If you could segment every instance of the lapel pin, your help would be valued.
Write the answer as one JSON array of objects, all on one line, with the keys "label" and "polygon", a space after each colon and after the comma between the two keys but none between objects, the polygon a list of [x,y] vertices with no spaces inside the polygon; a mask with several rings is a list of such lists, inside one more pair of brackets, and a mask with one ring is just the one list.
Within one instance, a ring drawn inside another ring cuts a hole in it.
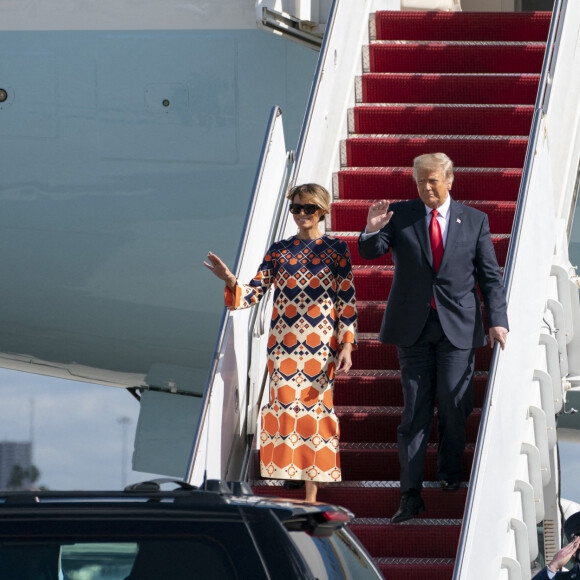
[{"label": "lapel pin", "polygon": [[461,219],[457,218],[456,222],[457,220],[457,223],[461,223]]}]

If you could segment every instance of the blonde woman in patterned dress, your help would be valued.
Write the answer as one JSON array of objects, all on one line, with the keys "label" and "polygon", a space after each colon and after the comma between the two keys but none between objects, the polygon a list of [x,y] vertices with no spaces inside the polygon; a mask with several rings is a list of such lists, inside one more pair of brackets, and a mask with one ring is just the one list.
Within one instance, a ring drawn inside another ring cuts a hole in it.
[{"label": "blonde woman in patterned dress", "polygon": [[338,420],[333,407],[333,380],[335,374],[346,373],[351,367],[351,352],[356,346],[356,303],[350,255],[345,241],[320,233],[319,224],[330,210],[330,195],[324,187],[312,183],[293,187],[286,196],[291,201],[290,210],[298,227],[297,235],[275,243],[270,247],[255,277],[248,285],[240,284],[222,261],[210,251],[205,265],[226,284],[225,299],[228,309],[245,308],[257,303],[273,283],[275,287],[273,312],[268,345],[268,365],[270,377],[270,401],[262,410],[260,465],[262,477],[305,482],[306,500],[315,502],[319,483],[341,481]]}]

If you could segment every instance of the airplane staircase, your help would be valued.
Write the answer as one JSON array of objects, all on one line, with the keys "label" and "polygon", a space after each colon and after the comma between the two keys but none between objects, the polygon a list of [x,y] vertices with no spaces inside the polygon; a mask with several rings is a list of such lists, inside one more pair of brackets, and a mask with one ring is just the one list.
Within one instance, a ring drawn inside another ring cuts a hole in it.
[{"label": "airplane staircase", "polygon": [[[576,508],[561,495],[559,441],[563,418],[565,435],[580,440],[580,426],[567,399],[580,393],[580,282],[569,257],[574,213],[580,191],[580,50],[580,3],[573,0],[556,0],[551,21],[549,14],[400,13],[401,0],[333,0],[297,150],[286,148],[281,109],[273,107],[235,266],[237,278],[248,280],[271,242],[296,233],[284,196],[289,184],[317,182],[333,190],[335,203],[326,228],[351,244],[358,292],[361,336],[351,375],[336,380],[334,398],[342,429],[343,482],[322,488],[318,499],[348,506],[357,514],[353,526],[388,578],[451,578],[455,580],[529,580],[562,546],[562,520]],[[395,526],[388,523],[399,497],[395,435],[402,404],[395,351],[375,340],[392,273],[388,255],[373,263],[360,261],[355,246],[370,200],[384,197],[393,200],[417,195],[409,169],[414,155],[440,149],[457,162],[453,198],[488,211],[496,252],[503,267],[511,330],[505,350],[479,349],[475,382],[475,410],[469,423],[463,487],[456,493],[443,494],[434,480],[434,439],[428,456],[424,495],[428,509],[424,516]],[[224,315],[197,423],[186,480],[200,486],[206,478],[251,480],[259,493],[302,497],[303,491],[285,491],[280,481],[260,480],[256,468],[260,408],[268,391],[265,354],[272,300],[264,300],[255,308]]]},{"label": "airplane staircase", "polygon": [[[359,311],[359,346],[350,375],[336,379],[334,401],[340,421],[343,482],[320,489],[319,500],[346,506],[357,515],[352,527],[388,579],[452,578],[491,355],[489,346],[476,352],[475,409],[468,422],[463,484],[459,492],[442,493],[436,480],[436,431],[434,426],[426,464],[424,497],[427,512],[404,524],[392,525],[389,520],[400,502],[396,433],[403,405],[396,349],[376,341],[394,270],[389,255],[369,263],[359,257],[356,245],[358,232],[363,229],[371,200],[386,198],[393,201],[413,198],[417,195],[410,169],[414,157],[423,153],[442,151],[449,155],[457,167],[451,197],[487,213],[499,264],[503,266],[506,258],[551,17],[551,13],[376,12],[370,24],[370,45],[363,49],[363,75],[356,78],[356,105],[348,111],[348,137],[340,143],[340,169],[333,177],[334,202],[330,222],[330,231],[348,242],[352,255]],[[285,490],[272,482],[254,481],[255,492],[301,498],[303,491]]]}]

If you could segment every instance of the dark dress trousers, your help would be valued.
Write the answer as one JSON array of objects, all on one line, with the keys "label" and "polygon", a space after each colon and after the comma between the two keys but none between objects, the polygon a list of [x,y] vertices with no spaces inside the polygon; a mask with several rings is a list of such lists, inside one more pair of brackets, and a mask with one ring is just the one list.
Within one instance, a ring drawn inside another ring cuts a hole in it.
[{"label": "dark dress trousers", "polygon": [[[401,492],[422,487],[425,455],[432,425],[434,404],[438,401],[438,431],[439,441],[437,475],[440,480],[462,480],[462,459],[465,446],[465,422],[472,409],[474,349],[486,344],[477,285],[483,298],[488,325],[508,328],[507,309],[501,273],[492,243],[487,215],[473,208],[450,200],[445,248],[438,272],[434,271],[427,225],[425,204],[418,199],[390,204],[389,210],[394,212],[390,221],[379,233],[358,241],[359,253],[364,259],[376,259],[391,250],[395,267],[394,277],[379,336],[381,342],[397,345],[405,405],[398,433],[399,459],[401,466]],[[438,309],[430,308],[433,296]]]}]

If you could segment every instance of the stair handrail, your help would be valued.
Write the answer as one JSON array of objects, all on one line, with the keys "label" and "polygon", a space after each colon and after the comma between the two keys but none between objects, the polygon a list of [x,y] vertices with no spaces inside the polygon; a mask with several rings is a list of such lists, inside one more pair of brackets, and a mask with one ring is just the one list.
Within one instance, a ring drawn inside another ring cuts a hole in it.
[{"label": "stair handrail", "polygon": [[[199,457],[203,431],[207,424],[209,405],[212,396],[214,383],[217,375],[220,361],[227,347],[226,340],[232,320],[230,312],[224,308],[213,355],[211,361],[199,415],[195,431],[189,460],[184,479],[191,482],[194,477],[194,468],[198,457]],[[282,109],[275,105],[271,110],[259,162],[239,244],[233,271],[238,277],[247,247],[247,241],[252,223],[252,219],[256,210],[259,190],[266,171],[270,146],[277,123],[282,123]],[[279,185],[280,190],[285,189],[289,172],[294,156],[288,151],[284,168],[282,172],[284,176]],[[271,219],[268,240],[272,237],[279,226],[279,218],[283,204],[278,200],[276,206],[277,218]],[[247,326],[250,334],[259,313],[254,308],[251,314],[251,323]]]},{"label": "stair handrail", "polygon": [[564,5],[564,0],[555,0],[546,47],[534,110],[531,129],[527,147],[517,200],[509,246],[506,258],[504,273],[506,296],[509,297],[512,281],[512,273],[517,252],[522,224],[522,218],[527,200],[527,192],[529,188],[532,167],[539,134],[540,123],[542,116],[546,112],[551,92],[553,65],[556,61],[559,44],[555,42],[560,36],[563,21],[562,12]]},{"label": "stair handrail", "polygon": [[[265,297],[264,296],[257,307],[253,309],[248,327],[248,342],[251,346],[248,363],[247,384],[247,405],[244,429],[246,435],[250,435],[246,441],[246,448],[239,476],[239,480],[247,480],[252,442],[253,431],[249,424],[257,420],[255,404],[259,407],[264,395],[268,372],[267,365],[262,365],[260,355],[255,361],[253,354],[257,348],[262,348],[261,339],[270,331],[267,322],[267,315],[273,304],[272,286]],[[287,211],[290,202],[286,199],[284,194],[287,190],[291,171],[294,164],[294,151],[289,151],[283,178],[279,188],[279,193],[268,236],[266,245],[268,249],[276,240],[280,239],[285,226],[283,217]]]},{"label": "stair handrail", "polygon": [[[286,188],[296,185],[310,127],[316,106],[319,86],[323,77],[324,65],[329,52],[330,39],[335,26],[337,15],[341,0],[333,0],[331,5],[309,96],[296,150],[291,152],[292,162],[287,173]],[[248,367],[248,389],[256,389],[256,396],[253,401],[248,395],[248,406],[247,421],[257,420],[252,411],[252,403],[261,403],[266,391],[267,375],[267,368],[261,369],[257,366],[257,362],[250,359]],[[276,227],[272,228],[269,240],[270,244],[289,235],[293,223],[287,212],[289,202],[281,196],[276,217]],[[273,300],[273,296],[267,296],[262,300],[249,324],[249,341],[253,344],[266,332],[265,315]],[[246,444],[246,450],[240,472],[240,479],[246,480],[248,476],[251,457],[252,438],[248,437]],[[322,181],[313,176],[309,175],[307,181]]]},{"label": "stair handrail", "polygon": [[314,76],[300,133],[295,155],[295,161],[292,175],[289,182],[294,186],[296,183],[296,177],[301,165],[304,154],[305,145],[309,132],[309,128],[312,122],[316,101],[317,94],[323,74],[324,67],[329,51],[330,38],[335,25],[337,11],[341,0],[333,0],[326,25],[325,33],[322,42]]},{"label": "stair handrail", "polygon": [[[557,41],[560,35],[565,10],[566,0],[556,0],[554,5],[548,38],[545,51],[532,122],[520,184],[508,250],[504,269],[505,291],[508,303],[512,286],[513,272],[522,226],[522,219],[527,200],[527,194],[530,185],[531,171],[540,132],[540,123],[549,101],[552,77],[558,49]],[[460,580],[464,557],[470,519],[472,515],[476,485],[477,475],[482,468],[482,447],[479,442],[487,430],[493,395],[493,388],[501,353],[500,346],[496,344],[493,351],[490,366],[487,392],[485,398],[479,427],[470,480],[473,484],[469,485],[453,577],[453,580]]]}]

